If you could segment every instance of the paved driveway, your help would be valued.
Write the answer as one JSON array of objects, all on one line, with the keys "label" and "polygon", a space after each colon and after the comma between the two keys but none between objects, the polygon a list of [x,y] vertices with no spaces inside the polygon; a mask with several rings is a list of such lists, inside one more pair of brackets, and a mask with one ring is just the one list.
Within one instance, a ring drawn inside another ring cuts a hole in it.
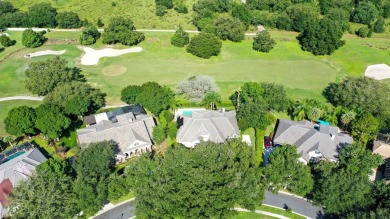
[{"label": "paved driveway", "polygon": [[279,193],[278,195],[271,193],[273,192],[266,191],[265,195],[265,199],[262,203],[270,205],[281,208],[284,208],[286,204],[289,207],[295,212],[307,216],[305,217],[313,218],[317,218],[319,212],[323,212],[323,209],[319,207],[314,205],[310,202],[300,198],[291,196],[289,195]]}]

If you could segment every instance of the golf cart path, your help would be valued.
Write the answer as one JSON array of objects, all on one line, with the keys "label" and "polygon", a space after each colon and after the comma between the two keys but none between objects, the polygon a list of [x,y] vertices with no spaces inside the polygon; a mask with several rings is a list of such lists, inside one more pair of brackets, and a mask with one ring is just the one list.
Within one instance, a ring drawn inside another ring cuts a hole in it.
[{"label": "golf cart path", "polygon": [[43,97],[33,96],[10,96],[12,97],[8,97],[0,98],[0,102],[4,101],[17,100],[26,100],[39,101],[43,101]]}]

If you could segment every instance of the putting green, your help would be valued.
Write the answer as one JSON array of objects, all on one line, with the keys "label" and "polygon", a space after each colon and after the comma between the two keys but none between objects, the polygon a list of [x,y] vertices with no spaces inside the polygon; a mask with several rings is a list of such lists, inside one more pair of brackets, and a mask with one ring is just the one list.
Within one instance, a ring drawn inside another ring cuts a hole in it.
[{"label": "putting green", "polygon": [[125,66],[121,65],[112,65],[108,66],[102,69],[102,74],[106,75],[107,76],[118,76],[123,74],[127,72],[127,68]]}]

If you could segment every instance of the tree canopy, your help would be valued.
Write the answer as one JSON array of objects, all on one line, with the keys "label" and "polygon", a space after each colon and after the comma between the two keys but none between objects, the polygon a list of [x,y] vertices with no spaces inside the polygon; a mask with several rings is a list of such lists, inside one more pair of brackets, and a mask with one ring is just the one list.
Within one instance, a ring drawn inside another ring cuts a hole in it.
[{"label": "tree canopy", "polygon": [[57,12],[55,8],[54,8],[48,3],[37,3],[30,7],[28,13],[28,17],[30,21],[31,26],[34,27],[48,27],[53,28],[57,26],[56,19]]},{"label": "tree canopy", "polygon": [[365,24],[369,24],[375,20],[378,15],[378,11],[375,5],[370,1],[359,1],[359,3],[355,9],[351,17],[351,19],[353,22]]},{"label": "tree canopy", "polygon": [[[10,211],[13,218],[41,218],[45,219],[58,218],[73,218],[79,211],[77,204],[77,199],[75,194],[73,191],[73,180],[68,176],[64,174],[54,174],[49,171],[43,171],[39,166],[34,175],[27,180],[23,180],[13,189],[12,200],[10,207]],[[45,162],[50,162],[54,160],[49,160]]]},{"label": "tree canopy", "polygon": [[105,44],[112,44],[121,43],[121,44],[129,46],[136,45],[142,41],[143,41],[145,37],[143,33],[139,32],[137,32],[132,20],[124,18],[119,16],[120,17],[113,17],[110,21],[109,25],[104,29],[104,33],[102,35],[104,45]]},{"label": "tree canopy", "polygon": [[106,141],[98,142],[83,146],[81,151],[76,156],[74,166],[77,173],[77,178],[74,186],[74,190],[79,200],[78,203],[79,208],[87,214],[94,214],[99,210],[108,196],[107,185],[107,180],[111,172],[110,168],[113,163],[114,157],[114,143]]},{"label": "tree canopy", "polygon": [[99,39],[101,35],[100,33],[95,26],[91,25],[86,25],[88,26],[84,27],[80,36],[80,44],[85,45],[89,45],[93,44]]},{"label": "tree canopy", "polygon": [[[324,206],[326,212],[335,214],[341,216],[360,209],[365,209],[374,203],[375,199],[377,199],[376,194],[372,195],[373,191],[373,187],[368,178],[372,168],[375,168],[383,162],[382,158],[368,150],[363,145],[357,144],[348,145],[340,149],[339,158],[340,162],[336,163],[328,161],[321,161],[313,166],[313,171],[315,175],[315,184],[312,194],[313,202],[318,205]],[[380,208],[382,206],[378,205],[376,206]]]},{"label": "tree canopy", "polygon": [[158,218],[162,215],[169,217],[177,216],[185,218],[208,218],[213,217],[220,218],[232,214],[234,205],[239,204],[248,209],[253,209],[262,199],[264,188],[259,182],[260,170],[252,164],[253,158],[252,148],[237,140],[228,142],[224,144],[218,144],[210,142],[202,142],[193,149],[189,149],[179,145],[169,148],[164,157],[160,156],[144,155],[130,165],[126,171],[128,179],[137,196],[136,203],[136,215],[142,218]]},{"label": "tree canopy", "polygon": [[106,95],[99,90],[92,87],[89,84],[78,81],[70,81],[72,82],[62,83],[58,84],[52,91],[45,96],[44,101],[50,103],[58,105],[64,108],[67,114],[84,115],[89,113],[93,113],[97,110],[101,108],[105,105],[105,97]]},{"label": "tree canopy", "polygon": [[82,23],[80,19],[78,14],[74,12],[61,12],[56,15],[56,22],[58,23],[58,27],[61,28],[78,28],[82,26]]},{"label": "tree canopy", "polygon": [[141,92],[142,91],[141,86],[135,85],[130,85],[122,89],[121,94],[121,100],[129,104],[134,104],[138,103],[136,101],[137,97]]},{"label": "tree canopy", "polygon": [[220,52],[222,45],[222,43],[219,38],[213,34],[207,33],[201,33],[197,35],[192,37],[190,43],[187,48],[187,52],[188,52],[196,56],[207,59],[211,57],[212,56],[217,56]]},{"label": "tree canopy", "polygon": [[23,31],[22,36],[22,45],[28,48],[35,48],[40,46],[43,45],[46,40],[45,36],[44,38],[45,31],[39,32],[38,33],[33,31],[32,29],[27,29]]},{"label": "tree canopy", "polygon": [[313,180],[311,176],[310,167],[301,162],[298,162],[299,155],[295,146],[287,145],[277,146],[270,156],[266,167],[264,173],[266,177],[266,181],[272,184],[277,191],[281,189],[286,188],[290,191],[294,193],[299,195],[304,196],[309,193],[312,189],[314,185]]},{"label": "tree canopy", "polygon": [[171,102],[174,97],[174,93],[168,87],[162,86],[155,82],[146,82],[148,83],[144,83],[141,87],[142,92],[137,96],[136,101],[143,106],[149,110],[155,115],[158,116],[160,112],[164,110],[169,108]]},{"label": "tree canopy", "polygon": [[46,135],[52,138],[56,138],[60,137],[64,130],[68,128],[71,122],[69,118],[65,116],[62,110],[59,106],[53,104],[47,103],[45,103],[36,108],[36,127],[40,130],[42,134]]},{"label": "tree canopy", "polygon": [[272,38],[271,37],[268,31],[264,30],[262,31],[257,33],[256,36],[252,39],[254,40],[252,46],[253,49],[260,52],[270,52],[276,44],[275,40]]},{"label": "tree canopy", "polygon": [[220,39],[225,40],[229,40],[235,42],[241,42],[244,38],[244,28],[240,20],[237,19],[230,16],[224,16],[217,18],[214,23],[215,33]]},{"label": "tree canopy", "polygon": [[21,106],[12,109],[8,112],[7,116],[4,121],[5,126],[5,130],[10,134],[16,136],[35,134],[36,133],[35,124],[36,116],[35,111],[33,108],[26,106]]},{"label": "tree canopy", "polygon": [[187,99],[192,102],[200,103],[204,98],[207,93],[212,92],[218,92],[218,88],[216,84],[214,79],[208,76],[193,76],[188,78],[184,81],[180,82],[177,87],[177,92],[180,94],[184,94]]},{"label": "tree canopy", "polygon": [[65,83],[76,80],[81,80],[82,76],[80,75],[80,71],[76,68],[68,67],[68,63],[66,60],[56,57],[57,58],[47,59],[42,61],[32,62],[27,69],[25,73],[27,77],[26,82],[26,88],[31,92],[38,95],[43,96],[47,94],[53,90],[60,83]]},{"label": "tree canopy", "polygon": [[175,33],[171,38],[171,44],[177,47],[183,47],[189,43],[189,34],[181,27],[183,26],[179,26]]},{"label": "tree canopy", "polygon": [[332,20],[325,17],[318,21],[314,21],[307,25],[297,38],[303,50],[308,51],[315,55],[329,55],[345,44],[345,41],[341,40],[343,33],[343,29],[339,24]]}]

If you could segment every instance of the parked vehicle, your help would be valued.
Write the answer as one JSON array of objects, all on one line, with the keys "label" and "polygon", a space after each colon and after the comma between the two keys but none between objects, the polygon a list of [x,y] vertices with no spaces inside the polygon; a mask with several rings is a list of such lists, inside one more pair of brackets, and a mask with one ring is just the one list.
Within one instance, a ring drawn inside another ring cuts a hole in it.
[{"label": "parked vehicle", "polygon": [[271,140],[269,136],[264,136],[264,147],[267,148],[267,149],[272,147],[272,145]]}]

